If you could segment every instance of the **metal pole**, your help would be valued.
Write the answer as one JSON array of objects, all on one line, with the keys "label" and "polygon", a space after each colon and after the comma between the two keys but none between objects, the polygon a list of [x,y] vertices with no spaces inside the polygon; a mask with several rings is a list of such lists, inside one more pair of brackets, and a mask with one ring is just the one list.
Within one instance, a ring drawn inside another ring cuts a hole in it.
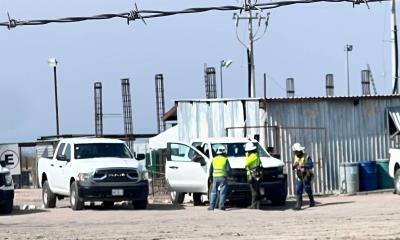
[{"label": "metal pole", "polygon": [[253,98],[255,97],[255,75],[254,56],[253,39],[253,35],[252,16],[252,12],[251,7],[252,9],[252,4],[251,0],[248,0],[248,4],[249,12],[248,17],[249,15],[249,27],[248,25],[249,34],[250,50],[249,48],[250,59],[251,71],[249,75],[250,75],[250,97]]},{"label": "metal pole", "polygon": [[224,60],[220,62],[220,89],[221,87],[220,92],[220,97],[223,98],[223,84],[222,75],[222,71]]},{"label": "metal pole", "polygon": [[392,30],[392,80],[392,85],[393,89],[392,90],[392,94],[398,94],[398,51],[397,34],[397,30],[396,11],[395,0],[392,0],[392,8],[391,12],[392,16],[391,20]]},{"label": "metal pole", "polygon": [[56,118],[56,126],[57,136],[59,136],[59,121],[58,106],[58,102],[57,85],[57,81],[56,66],[53,67],[54,79],[54,84],[55,98],[55,102]]},{"label": "metal pole", "polygon": [[264,99],[266,99],[266,79],[267,81],[266,77],[266,73],[264,73]]},{"label": "metal pole", "polygon": [[348,96],[350,96],[350,88],[349,73],[349,62],[348,58],[349,46],[350,45],[346,44],[346,57],[347,73],[347,84]]}]

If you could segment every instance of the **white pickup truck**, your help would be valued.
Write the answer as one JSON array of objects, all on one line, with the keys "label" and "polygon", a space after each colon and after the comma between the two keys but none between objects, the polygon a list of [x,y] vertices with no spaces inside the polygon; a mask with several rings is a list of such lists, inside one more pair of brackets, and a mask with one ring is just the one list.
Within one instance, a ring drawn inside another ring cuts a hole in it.
[{"label": "white pickup truck", "polygon": [[388,169],[390,177],[392,177],[394,180],[394,192],[400,195],[400,149],[396,149],[392,148],[393,149],[389,149],[389,165]]},{"label": "white pickup truck", "polygon": [[[203,196],[208,196],[212,179],[210,172],[210,165],[213,158],[219,145],[224,145],[227,150],[227,154],[228,160],[232,169],[232,174],[228,178],[229,193],[226,200],[245,206],[251,203],[251,194],[249,185],[246,177],[244,145],[250,140],[246,138],[225,138],[216,138],[198,139],[192,140],[190,145],[178,142],[172,142],[167,144],[167,158],[165,170],[167,187],[170,193],[171,201],[175,204],[182,204],[185,194],[193,194],[193,199],[194,205],[201,205],[204,203]],[[257,146],[257,150],[261,160],[263,168],[263,177],[260,186],[262,196],[269,200],[275,205],[285,205],[287,194],[287,174],[284,164],[281,160],[271,157],[267,152],[255,139],[251,141]]]},{"label": "white pickup truck", "polygon": [[119,140],[102,138],[70,138],[60,140],[54,154],[53,158],[40,158],[38,164],[38,169],[39,183],[42,188],[42,195],[43,203],[46,208],[54,208],[56,205],[56,198],[60,199],[69,196],[72,210],[79,210],[83,209],[85,201],[102,201],[104,206],[110,207],[114,205],[114,202],[127,200],[132,202],[136,209],[143,209],[147,207],[148,200],[148,175],[145,166],[136,160],[124,142]]},{"label": "white pickup truck", "polygon": [[11,213],[13,208],[14,190],[13,182],[12,177],[10,171],[6,168],[2,166],[0,166],[0,213],[5,214],[9,214]]}]

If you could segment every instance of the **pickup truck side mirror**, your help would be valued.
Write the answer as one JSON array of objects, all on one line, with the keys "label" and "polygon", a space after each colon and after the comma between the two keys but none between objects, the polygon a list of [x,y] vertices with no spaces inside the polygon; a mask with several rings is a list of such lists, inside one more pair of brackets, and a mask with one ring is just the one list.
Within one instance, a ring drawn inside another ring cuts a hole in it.
[{"label": "pickup truck side mirror", "polygon": [[137,154],[136,157],[137,160],[144,160],[146,156],[144,155],[146,154],[139,153],[141,154]]},{"label": "pickup truck side mirror", "polygon": [[56,156],[56,159],[60,161],[68,161],[70,160],[66,158],[66,155],[64,155],[60,154]]}]

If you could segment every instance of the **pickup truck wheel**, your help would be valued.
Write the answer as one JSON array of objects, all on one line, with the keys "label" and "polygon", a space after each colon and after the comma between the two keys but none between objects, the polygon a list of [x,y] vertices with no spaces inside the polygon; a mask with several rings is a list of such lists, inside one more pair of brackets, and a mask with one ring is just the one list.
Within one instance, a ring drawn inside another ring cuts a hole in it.
[{"label": "pickup truck wheel", "polygon": [[134,201],[132,202],[135,209],[146,209],[147,205],[148,205],[148,201],[146,200],[137,200],[139,201]]},{"label": "pickup truck wheel", "polygon": [[114,202],[112,201],[103,201],[102,204],[105,208],[110,208],[114,206]]},{"label": "pickup truck wheel", "polygon": [[56,195],[52,192],[50,188],[47,180],[46,180],[43,185],[42,192],[42,197],[43,203],[45,208],[54,208],[56,205]]},{"label": "pickup truck wheel", "polygon": [[13,200],[9,200],[11,201],[4,202],[3,206],[2,207],[1,209],[0,207],[0,212],[3,214],[10,214],[12,212],[13,206]]},{"label": "pickup truck wheel", "polygon": [[193,202],[194,206],[202,206],[206,204],[204,203],[206,202],[202,201],[202,193],[193,193]]},{"label": "pickup truck wheel", "polygon": [[72,210],[82,210],[84,207],[84,203],[81,199],[80,201],[79,195],[78,186],[76,182],[74,182],[71,184],[70,191],[70,202]]},{"label": "pickup truck wheel", "polygon": [[176,205],[174,204],[182,204],[184,200],[185,194],[185,193],[173,191],[171,191],[170,194],[170,199],[172,203],[172,204]]},{"label": "pickup truck wheel", "polygon": [[397,169],[395,173],[394,180],[395,193],[399,195],[400,195],[400,169]]}]

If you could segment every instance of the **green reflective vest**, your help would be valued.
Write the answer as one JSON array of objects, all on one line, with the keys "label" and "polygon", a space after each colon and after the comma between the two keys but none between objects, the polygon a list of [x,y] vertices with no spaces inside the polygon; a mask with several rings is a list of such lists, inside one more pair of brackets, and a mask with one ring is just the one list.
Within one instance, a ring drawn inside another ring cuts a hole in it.
[{"label": "green reflective vest", "polygon": [[[307,162],[308,158],[307,154],[304,153],[302,157],[300,158],[295,155],[294,156],[294,164],[296,164],[296,163],[300,166],[305,166],[306,162]],[[311,179],[313,175],[313,171],[311,169],[305,168],[305,175],[303,176],[311,177]],[[302,180],[297,174],[297,178],[300,182]]]},{"label": "green reflective vest", "polygon": [[226,167],[227,165],[227,160],[228,160],[225,156],[219,155],[215,157],[214,157],[212,162],[213,172],[213,177],[226,177],[227,175]]},{"label": "green reflective vest", "polygon": [[247,172],[247,176],[250,176],[250,169],[256,168],[256,167],[260,165],[260,159],[257,154],[253,152],[249,155],[246,156],[245,161],[245,165]]}]

